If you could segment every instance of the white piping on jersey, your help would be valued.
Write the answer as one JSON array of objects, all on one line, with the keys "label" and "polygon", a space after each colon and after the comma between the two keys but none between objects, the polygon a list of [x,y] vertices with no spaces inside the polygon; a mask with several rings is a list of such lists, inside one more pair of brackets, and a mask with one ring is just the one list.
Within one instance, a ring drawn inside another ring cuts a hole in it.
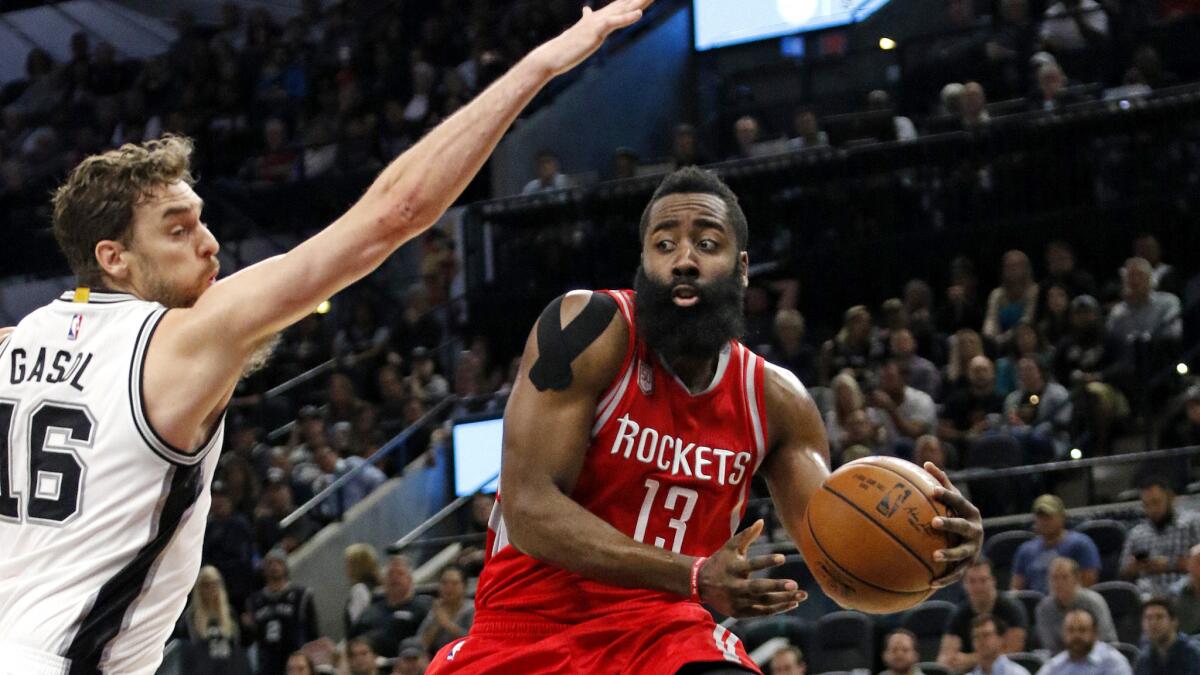
[{"label": "white piping on jersey", "polygon": [[747,347],[741,346],[745,357],[744,366],[746,394],[758,457],[756,468],[762,462],[765,452],[765,443],[762,425],[757,405],[755,374],[758,356],[749,351]]},{"label": "white piping on jersey", "polygon": [[598,415],[591,431],[591,437],[595,438],[596,436],[611,417],[617,408],[632,378],[632,375],[638,364],[638,358],[632,358],[618,386],[613,390],[611,398],[606,408],[601,411],[598,410]]},{"label": "white piping on jersey", "polygon": [[694,398],[702,396],[712,391],[719,385],[722,380],[730,359],[730,354],[732,347],[732,343],[726,343],[720,352],[718,358],[718,363],[713,376],[712,380],[704,390],[693,394],[688,387],[671,369],[665,360],[659,355],[659,361],[663,368],[683,389],[688,395]]},{"label": "white piping on jersey", "polygon": [[499,497],[494,503],[492,511],[489,517],[488,528],[494,532],[495,537],[491,553],[491,555],[497,555],[509,542],[506,527],[504,522]]},{"label": "white piping on jersey", "polygon": [[[622,293],[613,293],[610,297],[616,298],[621,312],[632,330],[632,320],[629,315],[629,312]],[[608,406],[612,399],[618,392],[619,386],[613,386],[598,405],[596,415],[598,416],[602,410]],[[633,358],[631,355],[627,358]]]},{"label": "white piping on jersey", "polygon": [[[135,301],[141,300],[139,298],[129,293],[119,292],[103,292],[89,291],[87,301],[79,304],[107,304],[116,302]],[[75,291],[66,291],[58,297],[58,300],[68,302],[74,302]]]},{"label": "white piping on jersey", "polygon": [[[214,433],[203,448],[193,454],[185,454],[165,443],[153,429],[145,413],[142,386],[142,376],[147,348],[154,330],[168,310],[162,307],[150,315],[143,326],[136,343],[130,370],[131,409],[135,426],[146,443],[160,456],[170,462],[186,466],[193,466],[200,463],[213,448],[220,434]],[[218,421],[218,425],[224,422],[223,418]]]}]

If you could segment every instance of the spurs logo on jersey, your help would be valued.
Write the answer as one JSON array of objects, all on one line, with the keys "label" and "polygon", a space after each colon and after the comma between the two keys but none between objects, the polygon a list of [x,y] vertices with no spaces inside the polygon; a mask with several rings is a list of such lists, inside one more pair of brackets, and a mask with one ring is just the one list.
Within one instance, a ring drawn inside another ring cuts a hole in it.
[{"label": "spurs logo on jersey", "polygon": [[[611,292],[631,332],[621,372],[596,407],[589,448],[571,498],[634,540],[688,555],[709,555],[722,546],[742,519],[751,477],[765,457],[765,410],[761,384],[766,362],[735,341],[721,352],[713,382],[707,390],[693,395],[636,337],[632,291]],[[678,596],[601,584],[527,557],[508,543],[505,524],[498,506],[489,525],[489,552],[476,597],[477,622],[510,611],[566,623],[581,623],[597,612],[625,603],[679,602]]]},{"label": "spurs logo on jersey", "polygon": [[160,438],[147,422],[141,387],[145,350],[166,308],[122,293],[91,293],[86,302],[73,302],[74,294],[70,293],[29,314],[0,346],[0,655],[0,673],[153,673],[198,572],[211,482],[222,434],[220,425],[199,453],[185,453]]}]

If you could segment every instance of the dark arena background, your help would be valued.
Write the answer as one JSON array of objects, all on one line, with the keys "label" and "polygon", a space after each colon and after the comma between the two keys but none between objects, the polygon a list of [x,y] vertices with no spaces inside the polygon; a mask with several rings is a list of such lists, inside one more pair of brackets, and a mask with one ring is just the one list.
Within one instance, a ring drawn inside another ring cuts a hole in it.
[{"label": "dark arena background", "polygon": [[[1076,604],[1110,618],[1098,635],[1134,663],[1145,648],[1142,601],[1171,596],[1182,641],[1200,628],[1200,483],[1196,459],[1200,441],[1200,153],[1200,4],[1192,0],[657,0],[640,23],[613,36],[590,61],[551,84],[523,114],[468,191],[435,228],[284,333],[269,366],[243,381],[233,399],[204,548],[204,568],[159,673],[256,673],[260,650],[278,648],[283,622],[261,623],[245,608],[262,597],[264,561],[285,558],[292,584],[312,593],[301,620],[286,621],[287,638],[312,656],[319,672],[353,672],[344,642],[365,635],[383,672],[418,673],[442,642],[421,621],[460,592],[449,564],[463,569],[468,604],[475,589],[499,467],[501,417],[527,333],[546,303],[571,288],[630,288],[639,256],[638,220],[657,183],[674,168],[695,163],[716,172],[738,193],[750,225],[745,344],[802,379],[825,417],[833,467],[869,455],[892,455],[942,466],[984,514],[986,565],[904,614],[875,616],[843,611],[822,593],[772,511],[765,484],[755,483],[744,525],[762,516],[769,525],[752,550],[783,552],[789,561],[770,574],[799,580],[811,596],[795,610],[768,619],[724,621],[767,673],[904,672],[908,641],[924,674],[964,672],[972,612],[1004,617],[1003,651],[1033,674],[1062,649],[1062,614]],[[578,19],[580,0],[73,0],[62,2],[0,1],[0,326],[11,326],[74,283],[49,231],[51,190],[87,154],[173,132],[196,139],[194,170],[208,225],[221,243],[222,276],[288,249],[344,212],[382,168],[531,49]],[[1058,574],[1043,549],[1051,543],[1081,569]],[[903,383],[898,391],[879,372],[897,361]]]}]

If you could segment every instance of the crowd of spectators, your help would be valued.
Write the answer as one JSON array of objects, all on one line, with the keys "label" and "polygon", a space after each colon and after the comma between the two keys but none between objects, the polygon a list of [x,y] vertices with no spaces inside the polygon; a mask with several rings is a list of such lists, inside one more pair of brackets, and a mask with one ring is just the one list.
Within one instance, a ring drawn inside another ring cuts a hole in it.
[{"label": "crowd of spectators", "polygon": [[1111,453],[1116,435],[1163,422],[1164,438],[1180,440],[1175,421],[1157,420],[1144,406],[1178,391],[1148,388],[1145,383],[1173,367],[1182,341],[1181,312],[1175,270],[1163,261],[1156,238],[1138,234],[1126,264],[1097,277],[1077,265],[1071,245],[1055,240],[1044,248],[1044,272],[1038,275],[1026,253],[1015,249],[1003,255],[999,286],[986,293],[978,287],[973,261],[960,257],[951,263],[952,284],[937,296],[926,282],[917,278],[904,285],[903,296],[886,300],[875,315],[866,305],[847,309],[841,329],[818,348],[804,342],[804,317],[792,306],[773,310],[767,303],[758,322],[749,301],[747,343],[806,382],[824,413],[834,466],[876,453],[937,462],[950,468],[1024,464],[1065,458],[1075,450],[1091,455]]},{"label": "crowd of spectators", "polygon": [[[179,630],[197,656],[195,672],[305,673],[333,664],[347,673],[377,673],[376,658],[393,660],[395,673],[420,673],[432,652],[469,629],[473,614],[468,589],[481,564],[481,551],[472,547],[440,575],[436,597],[416,592],[409,560],[395,555],[381,565],[370,546],[351,547],[346,560],[352,587],[343,618],[347,643],[336,649],[318,633],[311,593],[289,581],[287,554],[413,461],[432,461],[447,432],[435,423],[413,434],[384,464],[362,468],[337,496],[286,529],[279,521],[451,394],[462,397],[449,416],[499,408],[515,374],[510,354],[496,354],[486,335],[470,335],[445,304],[458,265],[451,241],[435,231],[423,240],[420,280],[397,299],[363,286],[335,301],[333,314],[313,314],[283,335],[268,368],[242,383],[231,406],[226,443],[215,482],[202,571]],[[1025,251],[1004,254],[996,289],[980,288],[975,266],[989,263],[960,256],[950,263],[951,284],[937,293],[926,280],[914,279],[878,308],[853,306],[830,341],[811,345],[793,293],[755,284],[747,293],[747,344],[808,383],[824,414],[834,465],[872,454],[894,455],[951,468],[1000,462],[1018,464],[1111,451],[1122,433],[1150,428],[1170,445],[1200,442],[1200,390],[1184,394],[1182,414],[1165,419],[1149,415],[1149,405],[1176,392],[1144,386],[1180,351],[1182,279],[1151,234],[1141,234],[1120,269],[1082,270],[1068,242],[1054,241],[1042,251],[1040,275]],[[167,54],[142,62],[120,60],[112,46],[75,35],[70,63],[57,64],[41,49],[30,52],[26,79],[0,90],[0,201],[44,194],[82,155],[173,130],[199,139],[199,168],[208,177],[254,190],[340,172],[374,171],[459,106],[532,46],[574,20],[580,3],[472,1],[464,14],[458,3],[392,2],[375,14],[348,0],[326,7],[309,0],[300,14],[279,25],[264,11],[225,5],[221,26],[203,27],[180,15],[180,39]],[[1152,16],[1129,11],[1138,4],[1072,0],[1031,8],[1025,0],[1004,0],[993,25],[977,19],[970,0],[951,0],[948,17],[960,31],[929,47],[921,82],[950,82],[922,131],[989,124],[987,97],[1027,98],[1021,110],[1054,111],[1092,95],[1071,82],[1103,82],[1127,95],[1174,83],[1155,46],[1141,42],[1152,25],[1164,30],[1194,20],[1186,3]],[[947,630],[941,662],[957,671],[993,672],[1005,653],[1024,652],[1031,637],[1067,661],[1088,659],[1116,630],[1102,597],[1089,589],[1099,579],[1095,545],[1066,527],[1063,503],[1049,494],[1034,503],[1036,538],[1016,554],[1011,589],[1044,593],[1033,615],[997,587],[990,564],[973,567],[964,584],[966,599]],[[1195,672],[1175,668],[1191,641],[1173,636],[1200,632],[1200,528],[1190,514],[1173,510],[1174,480],[1142,489],[1147,520],[1129,531],[1119,573],[1148,596],[1173,595],[1171,602],[1147,601],[1142,618],[1150,649],[1136,659],[1137,672]],[[784,139],[763,144],[763,125],[751,116],[736,120],[734,158],[825,147],[836,141],[813,108],[798,109]],[[684,165],[712,160],[693,126],[676,128],[668,164]],[[895,674],[911,672],[917,640],[901,630],[887,638],[883,659]],[[560,188],[568,182],[556,157],[546,152],[525,192]],[[280,396],[267,396],[267,388],[333,359],[336,372]],[[803,672],[803,653],[783,649],[772,662],[772,673]],[[621,148],[613,164],[618,178],[637,173],[637,154]],[[917,138],[918,124],[889,111],[896,140]],[[482,495],[474,506],[473,532],[483,532],[491,501]],[[868,110],[892,111],[888,92],[869,95]],[[465,30],[453,29],[449,17],[466,15]]]},{"label": "crowd of spectators", "polygon": [[167,130],[197,138],[197,170],[208,178],[229,177],[254,188],[339,173],[372,173],[465,103],[530,49],[577,20],[579,0],[435,2],[344,0],[305,0],[301,12],[282,21],[261,7],[248,9],[235,1],[223,4],[219,26],[201,25],[185,10],[175,17],[178,38],[166,53],[145,60],[121,58],[113,44],[93,41],[85,31],[71,36],[71,61],[57,64],[41,47],[29,51],[25,78],[0,88],[0,199],[37,200],[84,156],[109,147],[155,138]]}]

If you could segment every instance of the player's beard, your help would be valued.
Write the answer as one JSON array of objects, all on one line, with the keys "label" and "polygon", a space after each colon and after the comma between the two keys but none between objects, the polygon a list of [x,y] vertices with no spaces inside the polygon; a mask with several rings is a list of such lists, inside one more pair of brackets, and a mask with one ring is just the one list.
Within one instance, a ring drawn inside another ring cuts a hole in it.
[{"label": "player's beard", "polygon": [[[665,361],[670,362],[678,358],[709,358],[718,354],[722,347],[731,340],[741,338],[744,332],[743,300],[745,291],[739,263],[736,269],[730,274],[701,285],[693,279],[675,278],[665,284],[649,277],[641,265],[637,269],[634,286],[637,296],[635,312],[638,333]],[[688,308],[674,304],[673,289],[680,284],[688,284],[696,289],[698,302]]]},{"label": "player's beard", "polygon": [[212,269],[206,271],[204,275],[193,287],[185,288],[180,287],[161,272],[158,266],[152,262],[147,271],[147,278],[145,284],[146,300],[157,302],[170,309],[189,308],[193,306],[206,289],[209,280],[218,271],[219,267],[214,261]]}]

